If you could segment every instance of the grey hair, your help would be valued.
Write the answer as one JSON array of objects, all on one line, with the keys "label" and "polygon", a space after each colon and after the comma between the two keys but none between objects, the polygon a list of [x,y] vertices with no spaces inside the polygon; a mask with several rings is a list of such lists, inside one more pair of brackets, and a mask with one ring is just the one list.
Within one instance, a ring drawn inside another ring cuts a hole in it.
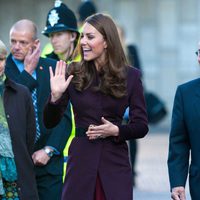
[{"label": "grey hair", "polygon": [[7,55],[7,49],[4,43],[0,40],[0,54]]}]

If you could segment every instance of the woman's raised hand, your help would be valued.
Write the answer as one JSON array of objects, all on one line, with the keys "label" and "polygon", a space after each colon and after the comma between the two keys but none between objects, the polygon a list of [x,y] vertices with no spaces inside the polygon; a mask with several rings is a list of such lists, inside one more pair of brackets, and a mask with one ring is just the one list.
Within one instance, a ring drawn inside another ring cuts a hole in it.
[{"label": "woman's raised hand", "polygon": [[52,67],[49,68],[50,76],[51,95],[51,101],[54,102],[58,100],[60,98],[67,88],[73,77],[73,75],[70,75],[66,81],[66,63],[64,61],[60,60],[61,61],[57,61],[55,72],[55,75],[53,72]]}]

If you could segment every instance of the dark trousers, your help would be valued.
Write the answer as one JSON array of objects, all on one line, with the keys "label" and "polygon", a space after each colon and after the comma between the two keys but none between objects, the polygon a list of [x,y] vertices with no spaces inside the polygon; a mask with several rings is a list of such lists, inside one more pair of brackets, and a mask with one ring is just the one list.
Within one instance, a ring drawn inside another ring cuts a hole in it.
[{"label": "dark trousers", "polygon": [[42,200],[61,200],[62,188],[63,185],[62,180],[62,176],[57,176],[49,174],[48,175],[38,176],[36,178],[37,182],[37,186],[39,195],[39,199]]}]

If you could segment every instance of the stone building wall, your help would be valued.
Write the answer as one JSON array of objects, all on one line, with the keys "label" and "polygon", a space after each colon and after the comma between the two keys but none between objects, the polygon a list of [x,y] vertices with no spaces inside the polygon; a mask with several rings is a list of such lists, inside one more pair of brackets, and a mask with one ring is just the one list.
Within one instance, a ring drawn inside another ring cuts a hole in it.
[{"label": "stone building wall", "polygon": [[[146,89],[154,92],[162,98],[166,104],[169,111],[168,117],[160,123],[160,126],[164,126],[169,128],[174,95],[177,85],[199,76],[199,69],[196,58],[194,53],[197,48],[197,44],[200,39],[200,1],[196,0],[122,0],[94,0],[98,8],[99,12],[105,12],[112,15],[116,22],[123,26],[126,32],[126,39],[127,43],[133,43],[137,45],[141,59],[144,75],[143,79]],[[54,0],[0,0],[0,37],[8,46],[9,42],[9,30],[12,24],[16,21],[23,18],[28,18],[34,21],[38,26],[39,31],[41,32],[45,25],[46,16],[48,11],[54,4]],[[80,0],[63,0],[75,13],[79,4]],[[39,37],[43,46],[48,41],[46,37],[41,34]]]}]

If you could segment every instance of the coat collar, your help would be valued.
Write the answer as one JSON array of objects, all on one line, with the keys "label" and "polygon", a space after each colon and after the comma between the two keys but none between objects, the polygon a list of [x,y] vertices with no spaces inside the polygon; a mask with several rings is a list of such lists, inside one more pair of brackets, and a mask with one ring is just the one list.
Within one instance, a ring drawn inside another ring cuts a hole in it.
[{"label": "coat collar", "polygon": [[[9,65],[14,66],[12,65],[16,66],[17,70],[18,69],[15,63],[12,58],[12,54],[10,53],[7,58],[6,63],[7,61],[7,65]],[[35,70],[38,71],[39,67],[38,67],[40,64],[41,57],[40,57]]]},{"label": "coat collar", "polygon": [[197,112],[199,118],[200,116],[200,109],[199,105],[200,91],[200,78],[196,81],[198,81],[195,88],[194,87],[195,97],[193,100],[194,112],[195,114]]},{"label": "coat collar", "polygon": [[15,82],[6,77],[5,83],[5,87],[8,88],[9,88],[16,92],[17,91],[17,87]]},{"label": "coat collar", "polygon": [[199,77],[197,86],[195,90],[197,90],[195,92],[198,97],[200,97],[200,79]]}]

